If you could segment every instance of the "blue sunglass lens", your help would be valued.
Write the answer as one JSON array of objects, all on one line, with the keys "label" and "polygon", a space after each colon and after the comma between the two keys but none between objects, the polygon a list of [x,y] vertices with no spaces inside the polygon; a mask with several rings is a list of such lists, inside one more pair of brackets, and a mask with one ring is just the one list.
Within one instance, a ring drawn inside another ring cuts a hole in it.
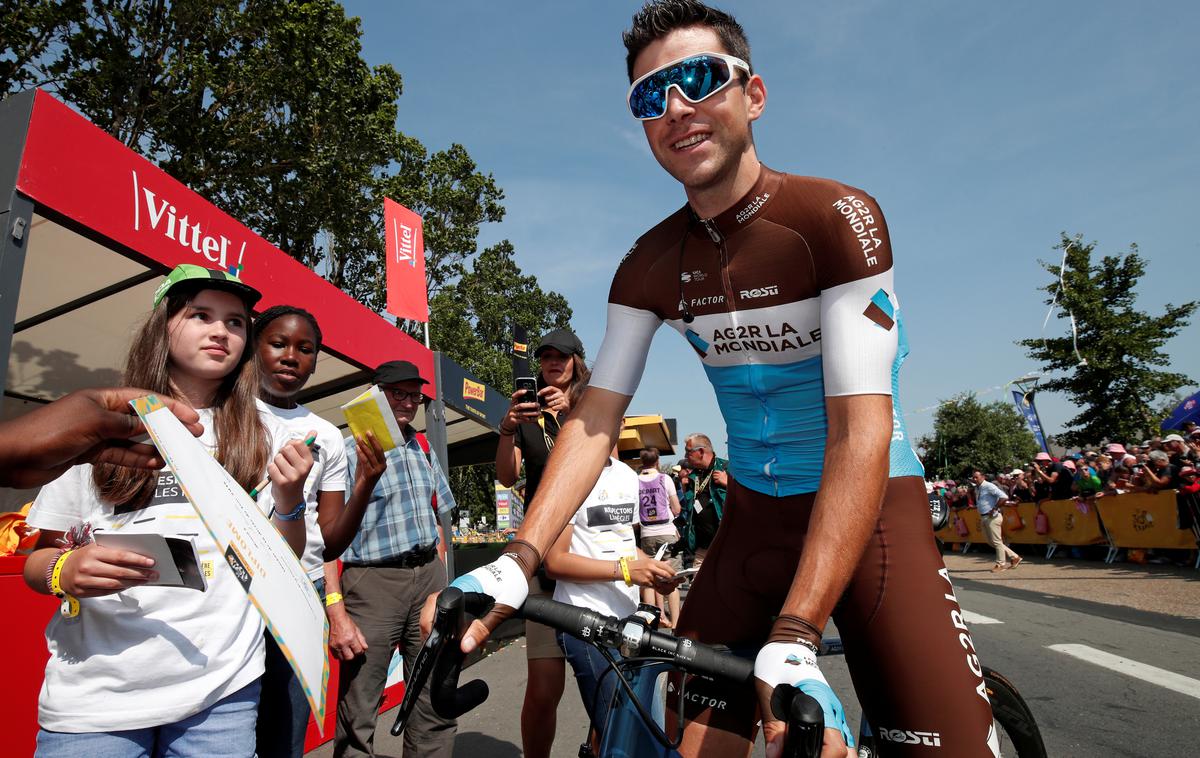
[{"label": "blue sunglass lens", "polygon": [[630,107],[635,118],[644,119],[661,117],[666,109],[668,87],[675,84],[690,101],[699,102],[718,90],[729,81],[731,75],[729,66],[723,60],[701,56],[680,62],[666,69],[656,72],[638,84],[630,96]]}]

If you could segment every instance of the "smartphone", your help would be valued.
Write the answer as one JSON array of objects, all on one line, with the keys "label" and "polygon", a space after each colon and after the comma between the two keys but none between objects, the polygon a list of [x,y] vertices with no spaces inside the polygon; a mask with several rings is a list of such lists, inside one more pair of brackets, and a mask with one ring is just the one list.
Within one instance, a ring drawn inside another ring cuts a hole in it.
[{"label": "smartphone", "polygon": [[537,385],[535,377],[517,377],[514,381],[515,389],[524,391],[519,402],[524,403],[540,403],[543,399],[539,398],[537,391]]}]

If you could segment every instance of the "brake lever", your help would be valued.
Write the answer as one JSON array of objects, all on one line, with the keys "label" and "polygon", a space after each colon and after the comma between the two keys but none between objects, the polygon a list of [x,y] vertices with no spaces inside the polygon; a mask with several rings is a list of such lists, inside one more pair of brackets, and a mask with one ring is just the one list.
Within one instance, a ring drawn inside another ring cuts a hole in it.
[{"label": "brake lever", "polygon": [[452,639],[442,650],[435,660],[431,688],[431,703],[435,712],[445,719],[456,719],[484,702],[489,695],[489,686],[481,679],[474,679],[459,688],[458,681],[466,655],[461,650],[461,632],[465,625],[465,612],[477,617],[487,612],[492,604],[490,598],[479,593],[464,593],[456,587],[448,587],[438,599],[438,612],[443,610],[443,598],[453,633]]},{"label": "brake lever", "polygon": [[403,731],[430,676],[435,677],[431,689],[431,703],[438,714],[445,718],[455,718],[482,703],[489,694],[487,684],[481,680],[474,680],[459,690],[457,682],[465,656],[461,652],[460,643],[465,610],[470,610],[473,615],[481,615],[490,608],[491,602],[487,596],[475,593],[464,594],[459,588],[448,587],[439,594],[431,631],[416,658],[409,667],[404,696],[390,733],[398,737]]},{"label": "brake lever", "polygon": [[822,750],[824,727],[824,716],[820,704],[813,698],[794,686],[783,684],[774,687],[771,699],[771,709],[776,718],[785,721],[787,729],[781,758],[817,758]]}]

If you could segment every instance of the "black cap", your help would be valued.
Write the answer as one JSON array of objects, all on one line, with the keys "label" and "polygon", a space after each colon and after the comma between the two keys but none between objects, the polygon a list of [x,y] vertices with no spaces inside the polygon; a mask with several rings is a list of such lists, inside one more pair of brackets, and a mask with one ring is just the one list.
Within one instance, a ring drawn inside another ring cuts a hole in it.
[{"label": "black cap", "polygon": [[420,376],[418,367],[409,361],[397,360],[383,363],[376,368],[373,375],[373,382],[378,385],[392,384],[415,380],[427,385],[429,381]]},{"label": "black cap", "polygon": [[584,355],[584,350],[581,342],[575,334],[565,329],[556,329],[543,336],[534,352],[534,357],[540,357],[546,348],[553,348],[566,355]]}]

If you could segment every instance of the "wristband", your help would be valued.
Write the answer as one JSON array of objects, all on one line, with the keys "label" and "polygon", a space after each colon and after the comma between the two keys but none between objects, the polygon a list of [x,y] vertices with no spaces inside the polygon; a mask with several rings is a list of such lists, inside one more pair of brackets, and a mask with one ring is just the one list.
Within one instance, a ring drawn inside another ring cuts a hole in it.
[{"label": "wristband", "polygon": [[542,561],[542,556],[532,544],[524,540],[514,539],[503,548],[502,555],[508,555],[516,561],[525,574],[527,579],[532,577]]},{"label": "wristband", "polygon": [[820,646],[822,638],[822,631],[814,624],[806,619],[791,614],[780,614],[774,623],[767,643],[780,642],[805,644],[816,652]]},{"label": "wristband", "polygon": [[49,586],[51,593],[62,600],[60,607],[60,614],[67,618],[77,617],[81,609],[78,599],[64,591],[61,585],[61,575],[65,566],[67,558],[74,552],[75,548],[64,550],[52,562]]},{"label": "wristband", "polygon": [[505,431],[505,430],[502,424],[498,426],[498,433],[502,436],[515,436],[516,429],[509,431]]},{"label": "wristband", "polygon": [[623,557],[619,560],[619,564],[624,581],[627,586],[632,587],[633,583],[629,569],[627,557]]},{"label": "wristband", "polygon": [[270,515],[282,521],[295,521],[301,519],[304,515],[306,511],[306,502],[302,501],[292,512],[285,514],[278,512],[273,506],[271,510]]},{"label": "wristband", "polygon": [[327,593],[325,600],[325,606],[328,607],[343,601],[343,595],[338,592]]}]

